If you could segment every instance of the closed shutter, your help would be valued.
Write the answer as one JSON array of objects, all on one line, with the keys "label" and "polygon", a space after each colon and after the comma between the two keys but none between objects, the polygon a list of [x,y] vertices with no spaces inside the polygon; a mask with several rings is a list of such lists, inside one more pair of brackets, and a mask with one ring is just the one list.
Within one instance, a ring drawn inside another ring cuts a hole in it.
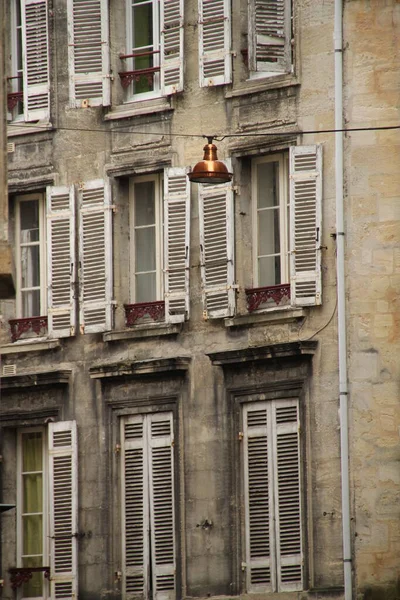
[{"label": "closed shutter", "polygon": [[279,592],[303,590],[302,563],[300,472],[299,424],[298,405],[297,400],[281,400],[273,403],[274,445],[274,455],[275,513],[276,530],[277,576]]},{"label": "closed shutter", "polygon": [[74,186],[69,187],[47,187],[47,238],[48,256],[47,260],[48,266],[48,329],[50,337],[67,337],[75,334],[75,304],[74,291],[75,269],[75,221],[74,198]]},{"label": "closed shutter", "polygon": [[165,291],[165,313],[167,322],[180,322],[188,318],[189,312],[189,255],[190,233],[190,183],[187,176],[187,169],[181,168],[169,168],[164,170],[164,249],[165,265],[164,269],[165,277],[164,287]]},{"label": "closed shutter", "polygon": [[251,71],[284,72],[290,70],[291,60],[291,2],[287,0],[249,0],[249,65]]},{"label": "closed shutter", "polygon": [[50,567],[51,575],[51,597],[57,600],[75,600],[77,596],[77,536],[78,532],[77,513],[77,434],[75,421],[68,422],[49,423],[49,455],[50,521],[51,563]]},{"label": "closed shutter", "polygon": [[234,261],[234,204],[232,183],[220,185],[199,185],[200,250],[203,306],[205,318],[216,318],[232,316],[235,310]]},{"label": "closed shutter", "polygon": [[175,596],[175,543],[174,502],[173,435],[171,413],[161,413],[148,416],[148,436],[150,448],[149,473],[150,487],[151,541],[152,556],[153,596],[154,600],[173,600]]},{"label": "closed shutter", "polygon": [[110,86],[108,5],[107,0],[68,0],[67,8],[68,14],[68,56],[71,106],[76,107],[96,106],[101,105],[106,106],[110,105]]},{"label": "closed shutter", "polygon": [[322,145],[290,147],[290,244],[291,300],[292,304],[299,306],[317,305],[321,304],[321,221],[322,187]]},{"label": "closed shutter", "polygon": [[161,87],[163,95],[173,94],[183,90],[183,51],[184,31],[183,27],[184,5],[184,0],[160,0],[160,28],[161,76]]},{"label": "closed shutter", "polygon": [[258,403],[244,407],[243,421],[244,433],[243,441],[244,463],[244,486],[246,530],[246,588],[248,592],[257,592],[261,593],[274,591],[276,587],[275,554],[275,537],[273,517],[272,443],[270,429],[270,413],[267,409],[267,403]]},{"label": "closed shutter", "polygon": [[50,115],[50,91],[49,66],[48,8],[47,0],[21,0],[23,49],[23,87],[24,117],[25,121],[49,120]]},{"label": "closed shutter", "polygon": [[199,0],[199,49],[200,71],[200,86],[204,87],[231,83],[232,79],[231,31],[231,15],[230,0]]},{"label": "closed shutter", "polygon": [[111,193],[109,181],[95,180],[94,181],[82,183],[79,188],[80,224],[79,248],[80,262],[80,327],[82,333],[93,333],[112,329],[112,232]]},{"label": "closed shutter", "polygon": [[140,598],[147,599],[149,595],[149,533],[148,529],[149,511],[148,467],[145,422],[145,417],[141,415],[121,419],[122,461],[122,558],[123,590],[125,600],[131,600]]}]

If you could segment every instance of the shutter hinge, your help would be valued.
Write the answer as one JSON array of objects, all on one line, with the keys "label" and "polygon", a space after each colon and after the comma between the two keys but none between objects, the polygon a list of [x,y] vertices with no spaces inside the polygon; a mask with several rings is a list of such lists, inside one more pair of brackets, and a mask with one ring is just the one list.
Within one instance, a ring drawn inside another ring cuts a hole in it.
[{"label": "shutter hinge", "polygon": [[247,564],[246,562],[242,562],[241,565],[241,570],[244,571],[247,569]]},{"label": "shutter hinge", "polygon": [[204,320],[208,320],[208,314],[207,310],[204,310],[203,313],[203,318]]},{"label": "shutter hinge", "polygon": [[120,582],[122,579],[122,572],[118,570],[119,571],[115,571],[114,576],[114,581],[116,582]]},{"label": "shutter hinge", "polygon": [[240,195],[241,191],[240,193],[240,186],[238,185],[234,185],[233,187],[232,185],[232,190],[238,195]]},{"label": "shutter hinge", "polygon": [[241,441],[243,440],[244,436],[244,432],[239,432],[238,435],[238,440]]},{"label": "shutter hinge", "polygon": [[115,455],[118,456],[120,455],[121,451],[121,446],[120,444],[116,444],[114,450]]}]

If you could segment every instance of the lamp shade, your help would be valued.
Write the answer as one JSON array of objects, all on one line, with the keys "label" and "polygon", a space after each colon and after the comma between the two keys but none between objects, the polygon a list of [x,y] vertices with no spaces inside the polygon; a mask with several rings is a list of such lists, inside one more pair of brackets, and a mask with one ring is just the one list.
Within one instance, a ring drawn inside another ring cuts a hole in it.
[{"label": "lamp shade", "polygon": [[190,181],[195,183],[212,184],[222,184],[231,181],[232,177],[232,173],[229,173],[227,167],[223,162],[218,160],[217,153],[217,149],[216,145],[212,143],[212,138],[208,138],[208,143],[203,147],[204,153],[203,160],[197,163],[188,175]]}]

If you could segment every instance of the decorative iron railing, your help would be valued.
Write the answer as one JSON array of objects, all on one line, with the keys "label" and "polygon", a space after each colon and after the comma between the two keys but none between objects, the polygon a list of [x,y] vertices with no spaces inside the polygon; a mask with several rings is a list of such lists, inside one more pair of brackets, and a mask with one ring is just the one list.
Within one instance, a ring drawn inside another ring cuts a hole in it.
[{"label": "decorative iron railing", "polygon": [[45,335],[47,333],[48,325],[48,320],[47,316],[39,316],[35,317],[31,317],[18,319],[13,319],[9,321],[11,333],[12,342],[19,340],[25,334]]},{"label": "decorative iron railing", "polygon": [[253,312],[260,308],[265,308],[279,306],[285,306],[290,304],[290,284],[283,284],[279,285],[255,288],[245,290],[247,302],[248,311]]},{"label": "decorative iron railing", "polygon": [[165,301],[156,301],[154,302],[140,303],[125,305],[124,304],[126,324],[129,327],[136,325],[139,320],[147,317],[148,318],[156,322],[164,321],[165,315]]},{"label": "decorative iron railing", "polygon": [[46,579],[50,579],[50,567],[46,566],[42,567],[35,567],[13,568],[9,569],[11,585],[12,589],[15,590],[22,586],[24,583],[28,583],[32,577],[34,573],[43,572]]},{"label": "decorative iron railing", "polygon": [[[160,67],[156,67],[149,67],[145,68],[137,69],[130,71],[119,72],[119,76],[121,80],[121,84],[123,88],[127,88],[134,81],[138,83],[144,79],[146,80],[148,85],[153,86],[154,74],[160,71]],[[125,55],[121,54],[119,58],[122,60],[125,60],[131,58],[138,58],[152,56],[160,53],[160,51],[149,51],[145,52],[139,52]]]}]

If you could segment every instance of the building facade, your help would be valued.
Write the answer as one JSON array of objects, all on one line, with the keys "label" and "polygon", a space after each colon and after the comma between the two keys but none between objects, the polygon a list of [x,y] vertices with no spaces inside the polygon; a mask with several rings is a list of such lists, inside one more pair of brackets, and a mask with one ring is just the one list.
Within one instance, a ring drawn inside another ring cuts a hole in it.
[{"label": "building facade", "polygon": [[[398,81],[400,9],[395,0],[343,2],[343,49],[338,47],[338,1],[304,0],[8,0],[6,10],[8,153],[8,235],[15,258],[16,297],[1,302],[1,439],[3,500],[18,506],[2,518],[2,598],[176,600],[183,597],[253,596],[286,600],[320,598],[397,598],[400,551],[399,480],[398,308],[400,216]],[[200,158],[205,136],[213,138],[234,179],[223,185],[190,184],[187,175]],[[345,240],[345,350],[349,397],[339,417],[339,369],[340,325],[343,309],[337,263]],[[343,56],[343,147],[345,228],[337,224],[338,180],[338,58]],[[343,487],[350,483],[348,528]],[[343,572],[351,573],[350,588]]]}]

